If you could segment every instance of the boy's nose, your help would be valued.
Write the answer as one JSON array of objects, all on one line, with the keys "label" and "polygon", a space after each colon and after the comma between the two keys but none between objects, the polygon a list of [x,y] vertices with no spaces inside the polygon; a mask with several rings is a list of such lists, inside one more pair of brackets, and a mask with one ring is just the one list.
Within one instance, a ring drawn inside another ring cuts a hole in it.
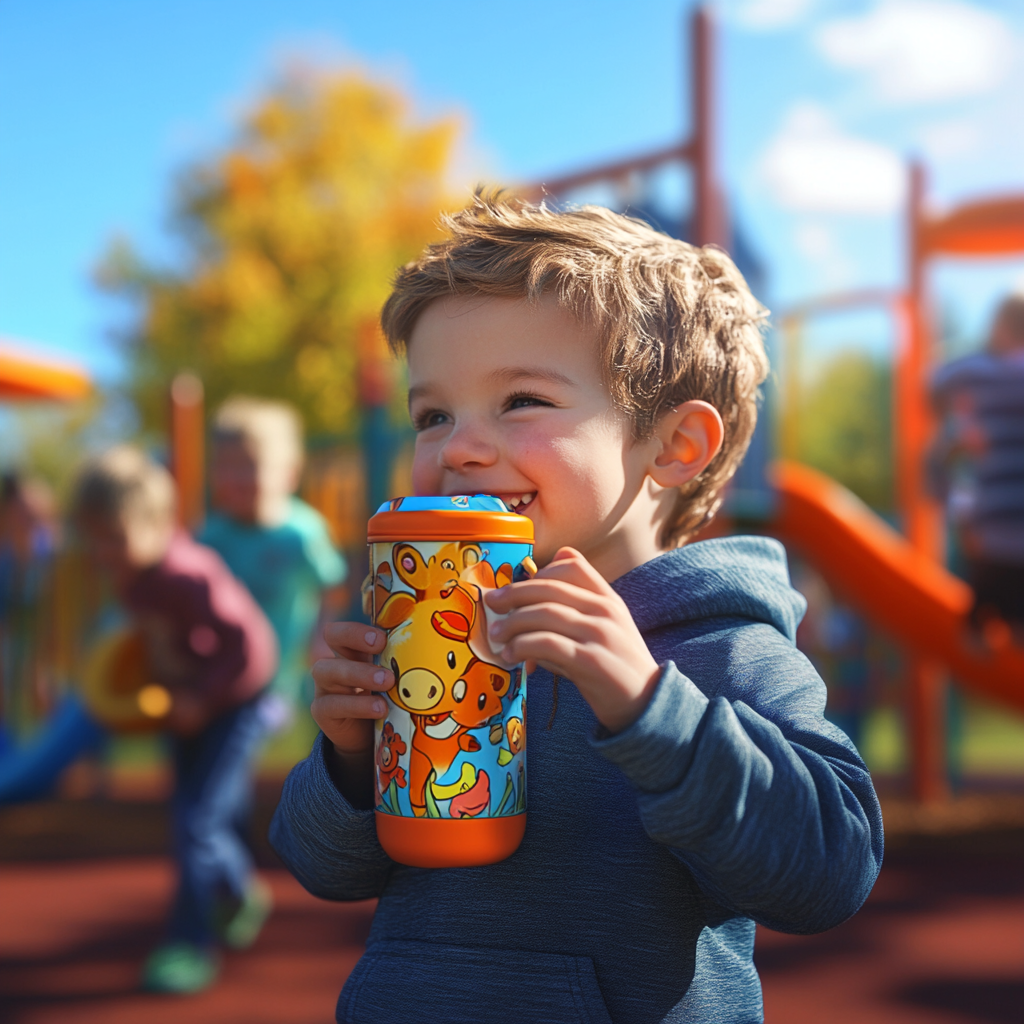
[{"label": "boy's nose", "polygon": [[443,468],[457,470],[494,465],[498,457],[498,448],[482,432],[468,426],[457,426],[450,434],[441,451],[441,461]]}]

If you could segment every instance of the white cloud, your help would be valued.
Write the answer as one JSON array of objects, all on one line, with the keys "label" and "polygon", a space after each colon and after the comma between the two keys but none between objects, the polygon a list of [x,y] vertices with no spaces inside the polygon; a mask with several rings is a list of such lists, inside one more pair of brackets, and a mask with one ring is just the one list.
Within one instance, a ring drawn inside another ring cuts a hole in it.
[{"label": "white cloud", "polygon": [[983,94],[995,88],[1003,79],[1009,67],[1014,47],[1011,29],[997,14],[958,0],[884,0],[866,14],[834,20],[822,26],[815,35],[818,48],[828,60],[839,67],[865,72],[872,90],[879,99],[896,104],[915,104]]},{"label": "white cloud", "polygon": [[925,154],[932,160],[940,162],[966,156],[978,152],[984,144],[983,132],[978,122],[972,119],[960,118],[935,122],[923,126],[918,133],[919,142]]},{"label": "white cloud", "polygon": [[834,235],[827,225],[818,221],[808,221],[799,223],[794,231],[794,241],[799,252],[809,260],[816,261],[833,257],[836,252],[836,248]]},{"label": "white cloud", "polygon": [[906,184],[905,166],[898,154],[882,145],[844,133],[834,122],[826,110],[816,104],[802,101],[791,110],[781,130],[769,144],[760,161],[760,174],[776,202],[788,209],[805,212],[859,214],[887,214],[898,208],[903,200]]},{"label": "white cloud", "polygon": [[832,228],[821,220],[808,220],[798,223],[794,229],[794,243],[797,250],[813,267],[816,273],[818,287],[824,290],[835,290],[848,286],[854,278],[856,268],[840,245]]},{"label": "white cloud", "polygon": [[816,5],[817,0],[742,0],[733,10],[733,20],[744,28],[755,31],[768,31],[792,27],[802,22]]}]

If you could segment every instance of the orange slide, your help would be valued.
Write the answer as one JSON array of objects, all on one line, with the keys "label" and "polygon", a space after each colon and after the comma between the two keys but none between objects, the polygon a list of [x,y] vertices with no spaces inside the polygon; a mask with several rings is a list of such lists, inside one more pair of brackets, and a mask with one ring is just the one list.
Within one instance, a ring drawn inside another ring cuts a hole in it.
[{"label": "orange slide", "polygon": [[972,603],[971,590],[964,582],[913,549],[908,542],[843,486],[809,467],[782,460],[771,465],[770,479],[779,496],[778,512],[770,531],[814,564],[835,590],[854,605],[875,625],[919,653],[942,663],[959,683],[981,696],[1024,711],[1024,651],[1007,644],[999,650],[984,650],[978,641],[970,641],[965,620]]}]

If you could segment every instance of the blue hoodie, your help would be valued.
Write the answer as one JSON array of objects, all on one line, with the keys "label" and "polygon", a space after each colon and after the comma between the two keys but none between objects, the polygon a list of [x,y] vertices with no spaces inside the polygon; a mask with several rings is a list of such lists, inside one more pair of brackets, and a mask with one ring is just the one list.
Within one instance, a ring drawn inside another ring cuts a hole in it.
[{"label": "blue hoodie", "polygon": [[527,830],[520,849],[500,864],[471,869],[425,870],[394,864],[377,843],[372,811],[354,809],[337,791],[325,768],[323,738],[290,775],[271,828],[271,843],[304,886],[318,897],[341,900],[380,897],[367,948],[341,993],[336,1020],[354,1024],[560,1022],[762,1022],[761,985],[752,960],[756,922],[792,933],[812,933],[836,926],[862,906],[882,860],[882,818],[868,772],[848,738],[824,719],[825,685],[793,642],[806,603],[789,585],[784,549],[771,539],[741,537],[698,542],[653,559],[614,582],[663,671],[649,706],[635,723],[617,735],[604,734],[576,688],[563,682],[551,730],[552,676],[540,669],[529,678]]}]

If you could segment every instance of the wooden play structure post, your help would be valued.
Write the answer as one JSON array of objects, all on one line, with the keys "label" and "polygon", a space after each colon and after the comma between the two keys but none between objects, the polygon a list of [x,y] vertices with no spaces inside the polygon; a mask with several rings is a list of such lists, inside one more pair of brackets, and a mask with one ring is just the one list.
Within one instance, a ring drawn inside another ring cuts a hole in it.
[{"label": "wooden play structure post", "polygon": [[909,177],[908,232],[907,316],[903,318],[905,333],[899,348],[896,367],[896,465],[898,485],[898,499],[905,534],[914,547],[930,558],[943,561],[943,519],[939,504],[928,494],[925,482],[925,459],[934,428],[934,418],[929,397],[928,379],[935,365],[926,280],[924,229],[926,224],[924,201],[926,183],[924,168],[916,162],[911,164]]},{"label": "wooden play structure post", "polygon": [[691,57],[689,91],[691,117],[690,134],[681,143],[615,162],[597,165],[569,174],[518,187],[518,194],[533,201],[559,196],[585,186],[601,182],[626,183],[633,177],[672,162],[690,163],[694,175],[692,240],[696,245],[715,244],[727,249],[729,244],[729,226],[723,190],[719,184],[714,125],[716,115],[714,66],[715,50],[715,34],[713,17],[708,7],[701,6],[695,9],[687,24]]},{"label": "wooden play structure post", "polygon": [[802,339],[805,317],[801,311],[782,315],[778,324],[782,341],[781,412],[779,419],[779,447],[783,458],[794,461],[800,460],[801,432],[800,415],[802,400],[801,362],[802,358]]},{"label": "wooden play structure post", "polygon": [[690,25],[692,79],[691,84],[692,138],[689,144],[694,177],[693,243],[697,245],[713,244],[726,248],[729,241],[724,200],[718,181],[717,154],[715,126],[715,65],[714,28],[710,11],[706,6],[694,9]]},{"label": "wooden play structure post", "polygon": [[[923,557],[944,565],[943,518],[939,504],[927,493],[924,462],[934,429],[934,418],[929,398],[928,380],[934,363],[933,341],[930,329],[923,234],[926,217],[924,207],[926,183],[924,167],[916,161],[909,168],[907,243],[908,268],[905,316],[901,317],[903,332],[898,349],[894,379],[895,460],[898,504],[906,538]],[[947,681],[942,666],[919,652],[912,652],[908,660],[908,709],[912,791],[916,799],[928,802],[942,800],[949,797],[947,734]]]},{"label": "wooden play structure post", "polygon": [[170,389],[170,436],[171,468],[178,490],[178,522],[187,531],[194,531],[201,525],[205,512],[205,444],[204,391],[202,381],[192,373],[180,373],[173,379]]}]

